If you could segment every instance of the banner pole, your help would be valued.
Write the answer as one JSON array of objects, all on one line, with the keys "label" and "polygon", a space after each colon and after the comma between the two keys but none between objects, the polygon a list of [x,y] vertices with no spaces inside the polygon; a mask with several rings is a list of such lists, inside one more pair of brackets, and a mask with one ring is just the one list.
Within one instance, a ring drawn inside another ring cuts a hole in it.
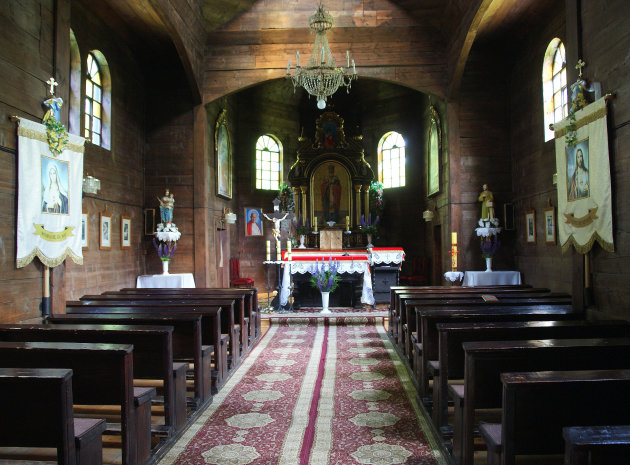
[{"label": "banner pole", "polygon": [[44,266],[43,287],[42,310],[42,316],[46,317],[50,315],[50,269],[48,266]]}]

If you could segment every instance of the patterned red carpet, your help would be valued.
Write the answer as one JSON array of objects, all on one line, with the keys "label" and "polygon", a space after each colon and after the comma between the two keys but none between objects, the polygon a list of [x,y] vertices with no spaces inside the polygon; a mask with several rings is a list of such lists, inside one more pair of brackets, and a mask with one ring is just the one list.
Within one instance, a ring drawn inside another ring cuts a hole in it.
[{"label": "patterned red carpet", "polygon": [[159,465],[197,465],[205,464],[228,465],[254,465],[447,464],[446,460],[430,444],[427,425],[413,399],[415,394],[405,368],[394,351],[381,325],[374,325],[374,317],[348,317],[333,319],[287,319],[272,324],[266,334],[196,422],[166,455]]}]

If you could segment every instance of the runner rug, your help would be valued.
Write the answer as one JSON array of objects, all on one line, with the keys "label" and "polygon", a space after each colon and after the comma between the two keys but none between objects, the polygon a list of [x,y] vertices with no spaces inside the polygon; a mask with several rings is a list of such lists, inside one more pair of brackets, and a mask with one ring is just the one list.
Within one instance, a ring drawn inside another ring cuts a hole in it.
[{"label": "runner rug", "polygon": [[375,317],[328,319],[288,319],[272,324],[266,334],[216,396],[213,402],[158,464],[196,465],[201,464],[232,465],[264,465],[435,464],[444,465],[448,463],[441,454],[415,401],[415,391],[404,366],[389,341],[382,325],[374,325]]}]

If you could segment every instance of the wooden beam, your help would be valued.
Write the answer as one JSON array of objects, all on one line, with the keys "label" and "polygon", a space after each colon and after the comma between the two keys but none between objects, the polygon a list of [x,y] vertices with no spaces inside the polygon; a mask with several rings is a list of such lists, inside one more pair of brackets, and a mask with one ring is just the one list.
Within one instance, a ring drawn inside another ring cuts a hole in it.
[{"label": "wooden beam", "polygon": [[194,245],[194,266],[195,282],[198,287],[207,287],[211,285],[209,278],[209,270],[208,221],[207,194],[209,187],[209,181],[207,173],[209,164],[208,143],[209,136],[208,132],[207,111],[203,105],[198,105],[193,109],[194,119],[193,137],[194,175],[193,197]]},{"label": "wooden beam", "polygon": [[447,94],[450,99],[455,98],[458,94],[465,66],[471,49],[478,32],[479,27],[486,12],[494,0],[471,0],[468,9],[464,15],[449,48],[447,57],[448,61],[448,73],[447,77],[448,89]]}]

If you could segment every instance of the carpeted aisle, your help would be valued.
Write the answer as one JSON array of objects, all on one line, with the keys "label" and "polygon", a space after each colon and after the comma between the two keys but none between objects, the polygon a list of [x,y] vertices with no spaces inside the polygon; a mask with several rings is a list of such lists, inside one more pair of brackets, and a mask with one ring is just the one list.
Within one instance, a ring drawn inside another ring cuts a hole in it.
[{"label": "carpeted aisle", "polygon": [[197,421],[158,464],[163,465],[177,464],[258,465],[441,464],[448,463],[428,441],[428,427],[414,400],[415,392],[404,367],[388,340],[379,318],[359,317],[320,319],[296,318],[273,321],[267,333]]}]

